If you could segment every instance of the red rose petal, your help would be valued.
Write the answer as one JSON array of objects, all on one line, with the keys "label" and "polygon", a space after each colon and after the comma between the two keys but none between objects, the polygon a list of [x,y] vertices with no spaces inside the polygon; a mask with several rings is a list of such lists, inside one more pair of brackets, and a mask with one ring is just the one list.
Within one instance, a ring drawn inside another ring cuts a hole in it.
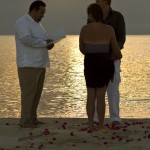
[{"label": "red rose petal", "polygon": [[122,129],[123,132],[126,132],[128,130],[126,129]]},{"label": "red rose petal", "polygon": [[31,136],[34,134],[31,132],[28,134]]},{"label": "red rose petal", "polygon": [[51,140],[55,141],[57,139],[55,137]]},{"label": "red rose petal", "polygon": [[72,136],[74,136],[74,133],[72,132],[69,134]]},{"label": "red rose petal", "polygon": [[109,142],[104,142],[104,145],[107,145],[108,143]]}]

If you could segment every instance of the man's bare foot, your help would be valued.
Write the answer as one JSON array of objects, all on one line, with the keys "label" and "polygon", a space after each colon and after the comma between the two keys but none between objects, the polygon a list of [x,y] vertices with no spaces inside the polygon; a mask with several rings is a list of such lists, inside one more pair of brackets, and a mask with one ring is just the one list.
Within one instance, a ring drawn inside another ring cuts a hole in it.
[{"label": "man's bare foot", "polygon": [[43,125],[47,123],[40,121],[36,119],[34,122],[34,124],[39,125]]},{"label": "man's bare foot", "polygon": [[38,126],[37,125],[32,123],[27,123],[29,124],[23,124],[19,126],[22,128],[37,128]]}]

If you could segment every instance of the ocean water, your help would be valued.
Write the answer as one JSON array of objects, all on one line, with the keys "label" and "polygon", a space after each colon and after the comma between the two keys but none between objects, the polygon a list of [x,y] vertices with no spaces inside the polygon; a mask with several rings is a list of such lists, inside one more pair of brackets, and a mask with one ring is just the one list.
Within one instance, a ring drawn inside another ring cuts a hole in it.
[{"label": "ocean water", "polygon": [[[46,78],[42,95],[38,110],[39,117],[86,117],[86,90],[84,77],[83,72],[83,56],[80,52],[78,46],[78,35],[68,35],[67,38],[57,43],[53,49],[49,53],[51,61],[51,68],[47,69]],[[124,48],[122,51],[123,55],[121,66],[121,72],[120,95],[121,99],[120,104],[120,114],[122,118],[150,118],[150,35],[145,36],[137,35],[128,35]],[[16,118],[20,117],[20,90],[18,80],[15,57],[16,53],[15,42],[14,36],[0,36],[0,117],[2,118],[9,117]],[[107,99],[106,95],[106,117],[109,117],[109,111]]]}]

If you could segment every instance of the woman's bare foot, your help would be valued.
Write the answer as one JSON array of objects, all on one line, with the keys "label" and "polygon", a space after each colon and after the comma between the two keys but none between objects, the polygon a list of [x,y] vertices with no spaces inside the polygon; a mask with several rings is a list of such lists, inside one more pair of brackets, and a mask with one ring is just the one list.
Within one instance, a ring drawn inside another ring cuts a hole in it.
[{"label": "woman's bare foot", "polygon": [[99,126],[98,129],[100,131],[107,131],[109,129],[104,126]]},{"label": "woman's bare foot", "polygon": [[93,130],[94,128],[94,122],[89,122],[89,130]]},{"label": "woman's bare foot", "polygon": [[98,131],[98,128],[94,127],[89,127],[88,130],[90,132]]}]

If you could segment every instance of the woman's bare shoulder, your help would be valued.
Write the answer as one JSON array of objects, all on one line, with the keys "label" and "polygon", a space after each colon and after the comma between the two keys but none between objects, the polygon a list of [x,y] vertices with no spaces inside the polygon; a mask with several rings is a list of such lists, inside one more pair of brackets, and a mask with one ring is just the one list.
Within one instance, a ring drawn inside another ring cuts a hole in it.
[{"label": "woman's bare shoulder", "polygon": [[112,26],[108,25],[104,25],[104,32],[105,32],[110,35],[113,35],[114,34],[114,30]]},{"label": "woman's bare shoulder", "polygon": [[105,26],[105,28],[111,32],[113,29],[113,27],[109,25],[105,25],[107,24],[103,25]]},{"label": "woman's bare shoulder", "polygon": [[88,27],[88,25],[83,25],[81,29],[82,32],[86,30]]},{"label": "woman's bare shoulder", "polygon": [[84,29],[88,28],[89,25],[87,24],[85,25],[84,26],[83,24],[82,29]]}]

